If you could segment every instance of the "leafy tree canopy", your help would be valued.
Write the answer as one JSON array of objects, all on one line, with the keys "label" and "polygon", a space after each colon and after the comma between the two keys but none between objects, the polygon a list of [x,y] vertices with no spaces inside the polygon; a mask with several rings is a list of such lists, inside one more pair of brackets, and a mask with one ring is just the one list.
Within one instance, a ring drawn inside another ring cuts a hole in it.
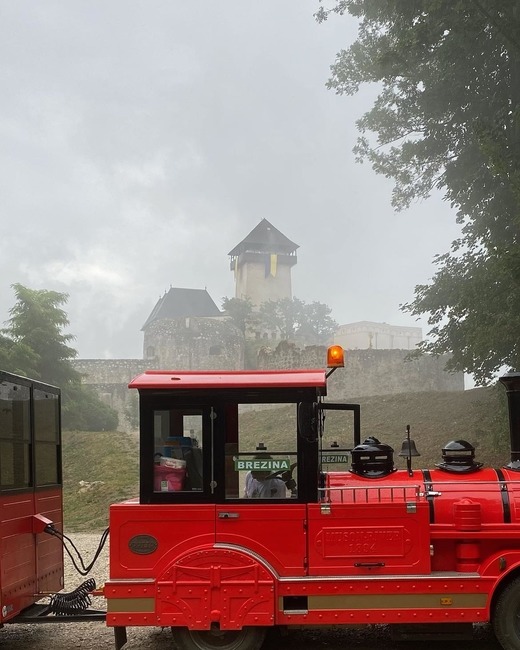
[{"label": "leafy tree canopy", "polygon": [[416,286],[415,299],[402,308],[414,315],[429,314],[431,341],[422,343],[422,351],[453,354],[448,368],[472,372],[481,384],[504,364],[520,370],[520,163],[520,3],[515,0],[337,0],[331,8],[321,7],[316,15],[319,22],[334,14],[350,13],[359,20],[358,40],[337,55],[328,86],[339,94],[355,94],[363,83],[377,83],[381,90],[372,108],[357,121],[361,134],[355,149],[359,160],[369,160],[375,171],[395,180],[392,203],[398,210],[438,189],[453,206],[462,229],[460,238],[453,242],[448,253],[435,257],[437,271],[429,284]]},{"label": "leafy tree canopy", "polygon": [[297,298],[265,301],[256,311],[250,300],[223,298],[223,307],[244,334],[249,330],[262,330],[275,331],[281,334],[282,339],[291,340],[297,338],[307,344],[319,345],[328,343],[338,324],[330,317],[331,309],[323,303],[317,302],[307,303]]},{"label": "leafy tree canopy", "polygon": [[253,311],[254,307],[251,301],[247,299],[230,298],[224,297],[222,300],[222,306],[226,314],[230,316],[233,322],[240,330],[244,336],[248,326],[251,322],[253,317]]},{"label": "leafy tree canopy", "polygon": [[78,381],[81,376],[71,367],[70,360],[77,356],[77,351],[67,345],[74,339],[73,335],[63,333],[62,329],[69,324],[67,315],[61,307],[68,299],[68,295],[52,291],[30,289],[17,283],[13,287],[17,301],[10,311],[10,318],[7,322],[7,327],[1,330],[3,336],[0,342],[11,370],[59,386],[71,381]]},{"label": "leafy tree canopy", "polygon": [[75,337],[71,334],[66,334],[62,331],[69,323],[66,312],[61,308],[68,300],[67,294],[44,290],[32,290],[20,284],[13,284],[17,303],[9,310],[10,317],[5,328],[0,330],[0,367],[6,371],[40,380],[62,388],[63,422],[64,427],[88,430],[113,429],[117,427],[117,414],[100,400],[94,393],[81,385],[81,375],[73,367],[71,362],[77,355],[77,351],[68,345]]}]

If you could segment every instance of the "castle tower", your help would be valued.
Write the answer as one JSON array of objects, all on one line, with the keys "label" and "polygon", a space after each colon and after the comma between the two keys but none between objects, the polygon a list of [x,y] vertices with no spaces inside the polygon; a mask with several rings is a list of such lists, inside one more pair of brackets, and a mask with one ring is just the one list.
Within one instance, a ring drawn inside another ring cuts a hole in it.
[{"label": "castle tower", "polygon": [[296,250],[298,246],[279,231],[265,218],[236,246],[227,254],[231,257],[230,268],[235,274],[235,297],[239,299],[249,298],[256,307],[269,300],[277,300],[285,298],[292,298],[291,269],[297,262]]}]

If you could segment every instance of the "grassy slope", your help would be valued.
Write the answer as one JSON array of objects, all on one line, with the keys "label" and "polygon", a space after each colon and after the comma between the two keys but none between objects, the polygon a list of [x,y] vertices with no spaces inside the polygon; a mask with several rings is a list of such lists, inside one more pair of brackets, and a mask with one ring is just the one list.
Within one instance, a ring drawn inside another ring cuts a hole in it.
[{"label": "grassy slope", "polygon": [[[396,465],[402,469],[406,465],[397,455],[405,435],[405,428],[408,423],[422,457],[414,459],[414,467],[430,467],[441,460],[441,449],[448,441],[461,438],[470,441],[476,448],[477,460],[498,467],[509,460],[507,448],[497,449],[497,438],[508,441],[507,431],[494,432],[484,415],[496,409],[494,393],[489,389],[476,389],[458,393],[418,393],[366,398],[360,399],[362,438],[373,435],[396,449]],[[63,454],[65,501],[65,531],[95,531],[103,529],[108,524],[108,508],[111,503],[138,495],[138,444],[135,436],[117,432],[86,433],[82,432],[63,432]],[[289,434],[282,431],[282,408],[272,411],[262,411],[259,418],[252,412],[247,418],[253,418],[248,427],[252,434],[251,442],[263,440],[267,443],[274,433],[281,438]],[[339,438],[341,443],[347,444],[349,434],[345,433],[344,421],[331,416],[326,421],[327,438]],[[104,483],[80,494],[79,481],[102,481]]]},{"label": "grassy slope", "polygon": [[[138,490],[138,444],[136,436],[118,432],[90,432],[64,431],[63,436],[64,519],[65,531],[96,531],[104,529],[108,524],[108,508],[111,503],[137,496]],[[102,482],[85,491],[81,491],[80,481],[94,482],[98,481]]]}]

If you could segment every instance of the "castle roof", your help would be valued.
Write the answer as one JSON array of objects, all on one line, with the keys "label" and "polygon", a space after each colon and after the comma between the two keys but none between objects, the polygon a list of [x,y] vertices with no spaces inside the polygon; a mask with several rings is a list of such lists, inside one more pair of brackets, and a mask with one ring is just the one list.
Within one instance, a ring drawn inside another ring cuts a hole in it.
[{"label": "castle roof", "polygon": [[299,246],[290,240],[277,229],[266,219],[262,219],[258,225],[236,246],[227,254],[231,256],[237,256],[245,252],[275,253],[290,254],[294,252]]},{"label": "castle roof", "polygon": [[152,323],[158,320],[187,318],[190,317],[210,317],[221,316],[222,314],[208,293],[206,289],[170,288],[158,301],[142,328],[143,331]]}]

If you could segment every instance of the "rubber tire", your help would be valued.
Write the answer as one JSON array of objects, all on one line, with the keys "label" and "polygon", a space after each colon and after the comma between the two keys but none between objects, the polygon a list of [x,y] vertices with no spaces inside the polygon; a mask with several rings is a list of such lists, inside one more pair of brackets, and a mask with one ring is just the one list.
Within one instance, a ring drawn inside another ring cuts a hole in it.
[{"label": "rubber tire", "polygon": [[191,630],[185,627],[172,627],[172,632],[176,645],[179,650],[259,650],[264,642],[266,631],[266,627],[245,627],[240,630],[206,630],[202,631],[196,630]]},{"label": "rubber tire", "polygon": [[499,642],[505,650],[520,650],[520,578],[515,578],[503,591],[498,598],[494,609],[492,621],[495,634]]}]

